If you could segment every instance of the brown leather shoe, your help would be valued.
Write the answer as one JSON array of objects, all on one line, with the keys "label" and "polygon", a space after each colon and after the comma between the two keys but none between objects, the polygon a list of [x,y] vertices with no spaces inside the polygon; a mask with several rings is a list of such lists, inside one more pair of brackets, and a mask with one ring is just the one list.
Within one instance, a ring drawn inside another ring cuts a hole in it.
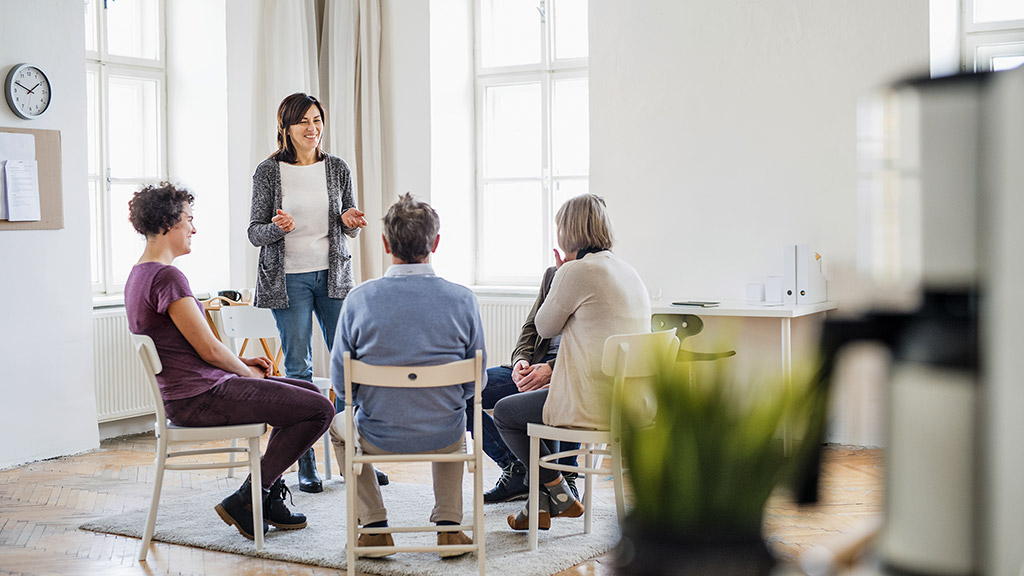
[{"label": "brown leather shoe", "polygon": [[[360,534],[357,543],[357,547],[377,547],[394,546],[394,541],[391,534]],[[395,552],[361,552],[356,555],[359,557],[376,558],[380,558],[393,555]]]},{"label": "brown leather shoe", "polygon": [[[440,532],[437,536],[437,542],[439,546],[450,545],[473,545],[473,540],[461,532]],[[438,555],[442,558],[451,558],[461,556],[466,554],[470,551],[454,551],[440,550]]]}]

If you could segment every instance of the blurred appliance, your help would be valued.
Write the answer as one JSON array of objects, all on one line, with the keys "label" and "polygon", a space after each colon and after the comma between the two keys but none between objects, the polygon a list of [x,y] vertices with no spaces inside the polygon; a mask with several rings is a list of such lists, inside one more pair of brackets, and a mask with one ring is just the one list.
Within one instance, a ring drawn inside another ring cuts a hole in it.
[{"label": "blurred appliance", "polygon": [[1024,574],[1024,385],[1024,201],[1024,68],[1005,72],[902,82],[862,106],[858,114],[859,196],[862,217],[858,241],[858,274],[871,286],[869,302],[855,317],[827,319],[821,345],[828,378],[838,350],[851,341],[869,339],[884,342],[892,353],[887,421],[886,500],[885,524],[878,552],[884,566],[899,574]]}]

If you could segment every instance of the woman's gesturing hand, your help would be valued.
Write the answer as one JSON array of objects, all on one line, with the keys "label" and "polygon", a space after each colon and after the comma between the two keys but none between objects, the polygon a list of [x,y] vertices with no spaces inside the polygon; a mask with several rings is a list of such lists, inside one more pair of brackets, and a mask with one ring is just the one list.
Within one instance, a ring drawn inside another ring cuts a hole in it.
[{"label": "woman's gesturing hand", "polygon": [[367,222],[365,218],[364,219],[365,213],[355,208],[349,208],[342,213],[341,218],[344,225],[349,228],[361,228],[366,226]]},{"label": "woman's gesturing hand", "polygon": [[288,213],[282,210],[278,209],[275,216],[272,218],[271,222],[279,227],[282,231],[287,232],[294,230],[295,226],[292,216]]}]

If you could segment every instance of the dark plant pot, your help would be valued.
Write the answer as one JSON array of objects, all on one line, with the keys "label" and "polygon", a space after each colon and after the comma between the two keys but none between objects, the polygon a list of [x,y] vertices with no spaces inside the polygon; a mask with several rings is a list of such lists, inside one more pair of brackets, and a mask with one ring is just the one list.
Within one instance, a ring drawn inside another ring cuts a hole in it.
[{"label": "dark plant pot", "polygon": [[617,574],[624,576],[769,576],[777,563],[759,531],[728,532],[719,530],[703,531],[640,525],[633,519],[627,519],[623,528],[623,535],[616,551],[615,566]]}]

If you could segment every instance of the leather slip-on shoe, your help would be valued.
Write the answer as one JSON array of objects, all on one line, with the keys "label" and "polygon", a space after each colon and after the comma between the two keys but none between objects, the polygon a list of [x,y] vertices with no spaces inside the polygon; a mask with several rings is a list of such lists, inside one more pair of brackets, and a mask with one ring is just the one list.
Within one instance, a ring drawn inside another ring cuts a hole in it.
[{"label": "leather slip-on shoe", "polygon": [[[473,540],[461,532],[442,532],[437,534],[437,542],[439,546],[450,545],[473,545]],[[470,551],[452,551],[440,550],[438,555],[442,558],[453,558],[467,554]]]},{"label": "leather slip-on shoe", "polygon": [[[395,546],[392,534],[360,534],[357,541],[357,546],[362,547],[378,547]],[[357,554],[358,557],[374,558],[380,558],[389,556],[394,554],[394,552],[382,552],[364,551]]]}]

